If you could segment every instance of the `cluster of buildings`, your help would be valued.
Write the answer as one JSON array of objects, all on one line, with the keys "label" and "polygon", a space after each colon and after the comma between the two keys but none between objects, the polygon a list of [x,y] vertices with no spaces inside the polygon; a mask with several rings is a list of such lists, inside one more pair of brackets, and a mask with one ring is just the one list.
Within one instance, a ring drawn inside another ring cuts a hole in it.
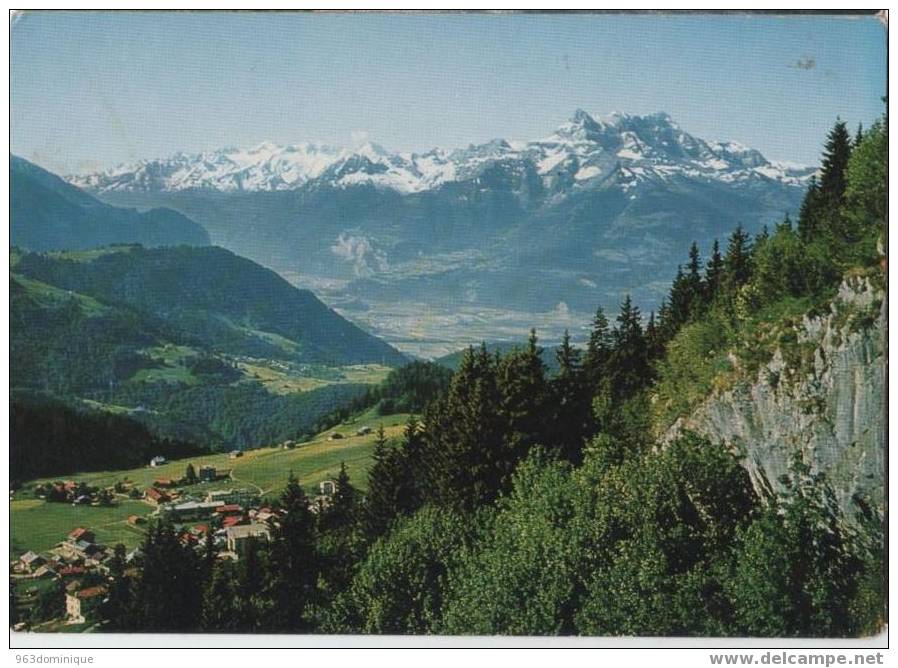
[{"label": "cluster of buildings", "polygon": [[39,485],[35,489],[36,497],[52,502],[65,503],[71,503],[75,505],[101,505],[111,503],[114,494],[113,490],[90,486],[83,482],[72,480],[56,481]]},{"label": "cluster of buildings", "polygon": [[[171,523],[183,545],[203,550],[210,536],[218,550],[219,558],[240,560],[250,542],[269,542],[282,512],[263,503],[259,491],[247,488],[215,489],[200,495],[177,487],[186,481],[158,478],[143,494],[144,501],[156,507],[152,515]],[[57,579],[64,581],[66,594],[66,620],[72,624],[90,621],[97,607],[105,599],[111,560],[114,556],[114,549],[99,543],[93,531],[84,527],[76,527],[55,547],[43,554],[27,551],[10,564],[11,577],[15,580]],[[84,495],[93,501],[99,493],[122,492],[127,490],[96,490],[72,480],[48,484],[36,490],[39,496],[49,498],[50,494],[75,502]],[[310,509],[317,513],[328,506],[337,490],[336,481],[328,480],[319,484],[319,493],[310,500]],[[198,471],[199,482],[210,482],[224,477],[212,466],[203,466]],[[126,568],[137,574],[135,559],[141,551],[135,549],[126,555]],[[145,523],[147,518],[132,513],[127,519],[128,525],[137,526]],[[132,494],[140,494],[135,487]]]},{"label": "cluster of buildings", "polygon": [[[195,480],[188,481],[186,478],[174,479],[162,477],[155,479],[151,487],[146,488],[143,493],[144,500],[154,506],[161,507],[176,501],[182,497],[177,487],[189,484],[200,483],[209,483],[225,479],[230,477],[230,469],[221,470],[211,465],[200,466]],[[161,458],[157,457],[150,461],[152,467],[154,461]]]},{"label": "cluster of buildings", "polygon": [[239,559],[248,539],[270,541],[270,525],[279,518],[278,512],[261,503],[260,492],[250,489],[241,488],[209,491],[202,499],[190,494],[181,495],[177,499],[159,503],[154,514],[166,520],[174,526],[182,543],[199,547],[205,543],[207,536],[211,535],[223,558]]},{"label": "cluster of buildings", "polygon": [[[94,571],[105,576],[109,571],[108,562],[114,555],[114,549],[97,542],[94,532],[83,527],[76,527],[67,535],[66,539],[43,555],[30,551],[23,553],[11,566],[11,572],[16,576],[35,579],[63,577],[85,574]],[[127,556],[130,561],[135,557],[136,551]]]},{"label": "cluster of buildings", "polygon": [[[55,547],[44,554],[27,551],[11,564],[11,576],[14,581],[20,581],[53,579],[63,581],[65,590],[66,620],[71,623],[83,623],[88,620],[98,605],[104,600],[107,589],[106,583],[109,573],[109,563],[114,555],[114,549],[97,542],[94,532],[84,527],[76,527]],[[126,563],[132,563],[139,552],[135,550],[126,556]]]}]

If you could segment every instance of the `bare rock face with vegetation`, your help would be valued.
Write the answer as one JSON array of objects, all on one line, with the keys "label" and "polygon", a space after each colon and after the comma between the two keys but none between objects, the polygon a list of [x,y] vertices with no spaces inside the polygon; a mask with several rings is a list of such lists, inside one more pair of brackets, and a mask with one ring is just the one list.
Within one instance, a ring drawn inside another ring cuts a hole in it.
[{"label": "bare rock face with vegetation", "polygon": [[742,380],[730,388],[714,393],[688,417],[678,419],[665,435],[668,441],[689,430],[716,442],[724,442],[741,455],[758,493],[782,491],[781,478],[788,474],[791,461],[796,454],[829,480],[841,508],[850,516],[854,499],[859,497],[881,507],[883,500],[885,420],[884,385],[886,377],[884,346],[885,301],[883,293],[866,277],[850,277],[842,282],[826,313],[786,325],[772,357],[752,379]]}]

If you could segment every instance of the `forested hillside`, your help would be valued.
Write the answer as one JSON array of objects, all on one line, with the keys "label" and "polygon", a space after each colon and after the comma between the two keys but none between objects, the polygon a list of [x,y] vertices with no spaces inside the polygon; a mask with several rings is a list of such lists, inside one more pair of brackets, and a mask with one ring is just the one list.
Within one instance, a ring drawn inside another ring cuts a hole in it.
[{"label": "forested hillside", "polygon": [[[830,132],[819,180],[809,190],[798,220],[771,221],[771,228],[754,237],[737,228],[705,261],[693,246],[661,309],[646,318],[628,296],[614,317],[597,311],[587,349],[579,352],[566,339],[556,352],[559,372],[548,376],[535,333],[524,349],[492,355],[485,346],[467,351],[446,392],[409,421],[403,438],[393,443],[380,435],[364,498],[342,471],[332,504],[316,516],[292,475],[279,501],[286,512],[271,540],[238,562],[215,561],[211,542],[204,556],[180,545],[171,527],[157,526],[146,539],[140,575],[115,574],[106,614],[110,629],[372,633],[657,635],[839,637],[876,633],[885,623],[882,506],[866,497],[836,504],[827,473],[797,451],[776,489],[755,486],[737,452],[688,432],[666,442],[661,438],[673,422],[694,410],[715,387],[732,382],[748,383],[773,354],[787,357],[783,379],[801,368],[805,352],[783,323],[827,310],[845,276],[863,278],[883,291],[886,208],[886,119],[851,139],[841,122]],[[870,329],[869,313],[846,326]]]},{"label": "forested hillside", "polygon": [[170,208],[153,208],[144,212],[107,205],[55,175],[19,157],[10,155],[10,227],[12,244],[37,251],[67,249],[71,250],[88,249],[116,243],[139,243],[152,246],[187,244],[201,246],[210,244],[209,236],[199,224]]},{"label": "forested hillside", "polygon": [[[296,290],[272,272],[220,249],[187,247],[152,249],[129,245],[85,251],[42,254],[11,251],[10,306],[11,332],[11,386],[15,397],[21,391],[49,393],[76,408],[91,407],[125,415],[144,424],[159,438],[188,441],[211,449],[253,447],[311,434],[318,419],[366,391],[371,383],[362,372],[347,375],[339,369],[357,362],[400,364],[406,360],[400,353],[341,318],[308,292]],[[69,471],[97,464],[90,457],[79,464],[79,448],[70,450]]]},{"label": "forested hillside", "polygon": [[10,404],[11,417],[10,478],[15,483],[41,476],[61,475],[82,471],[131,468],[144,465],[153,457],[159,455],[169,458],[185,457],[197,454],[202,450],[198,445],[155,437],[144,425],[129,417],[98,410],[77,410],[60,401],[38,394],[27,394],[14,397]]},{"label": "forested hillside", "polygon": [[402,364],[406,359],[389,345],[359,329],[328,308],[309,291],[296,289],[272,271],[220,248],[213,247],[197,248],[185,246],[155,249],[131,246],[97,253],[85,258],[70,254],[24,254],[16,261],[16,271],[35,280],[92,297],[102,302],[135,310],[180,331],[183,337],[192,337],[227,353],[333,364],[365,363]]}]

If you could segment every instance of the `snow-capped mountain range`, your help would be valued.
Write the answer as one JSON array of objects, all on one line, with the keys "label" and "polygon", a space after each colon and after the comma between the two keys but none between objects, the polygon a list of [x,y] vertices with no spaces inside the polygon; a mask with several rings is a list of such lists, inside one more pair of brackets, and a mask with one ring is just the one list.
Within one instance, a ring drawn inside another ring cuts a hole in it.
[{"label": "snow-capped mountain range", "polygon": [[98,192],[172,192],[190,190],[241,192],[292,190],[319,184],[339,188],[366,184],[407,194],[424,192],[448,183],[475,179],[485,168],[501,163],[536,171],[548,191],[588,188],[612,178],[625,191],[645,182],[670,180],[677,177],[722,183],[768,180],[802,187],[815,169],[799,165],[769,161],[759,152],[735,142],[709,142],[688,134],[665,113],[640,116],[615,113],[597,118],[579,109],[550,136],[529,143],[497,140],[456,150],[433,149],[424,153],[391,153],[373,142],[351,149],[308,143],[281,146],[266,142],[247,150],[230,148],[190,155],[181,153],[166,159],[147,160],[98,173],[67,176],[72,184]]},{"label": "snow-capped mountain range", "polygon": [[685,132],[667,114],[594,116],[580,110],[545,138],[526,142],[498,140],[454,150],[435,149],[421,153],[394,153],[373,144],[348,149],[312,144],[281,146],[265,143],[248,150],[228,149],[142,162],[101,173],[68,177],[107,204],[141,210],[165,207],[198,222],[214,243],[269,267],[301,286],[315,290],[328,304],[408,352],[428,354],[455,349],[481,338],[503,340],[536,324],[550,337],[589,322],[597,304],[614,311],[627,293],[646,311],[658,306],[694,240],[705,255],[715,238],[723,244],[738,224],[751,234],[798,212],[812,168],[771,162],[759,152],[734,142],[709,142]]}]

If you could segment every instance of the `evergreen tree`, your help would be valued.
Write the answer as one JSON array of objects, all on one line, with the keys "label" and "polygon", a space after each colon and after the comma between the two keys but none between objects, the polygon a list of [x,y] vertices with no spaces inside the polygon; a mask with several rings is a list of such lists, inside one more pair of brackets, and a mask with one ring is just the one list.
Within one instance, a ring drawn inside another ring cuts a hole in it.
[{"label": "evergreen tree", "polygon": [[646,346],[639,309],[632,302],[628,293],[622,303],[614,333],[614,346],[611,356],[610,387],[614,400],[627,399],[640,389],[648,385],[651,379]]},{"label": "evergreen tree", "polygon": [[705,301],[710,304],[718,297],[723,279],[724,275],[724,262],[720,252],[718,239],[713,242],[711,255],[707,263],[705,270],[704,284],[705,288]]},{"label": "evergreen tree", "polygon": [[607,373],[607,367],[612,343],[609,323],[602,307],[598,307],[593,322],[583,362],[583,369],[589,386],[594,392],[598,387],[600,382]]},{"label": "evergreen tree", "polygon": [[125,574],[125,547],[121,544],[117,544],[114,549],[113,555],[108,564],[109,571],[108,578],[108,591],[107,596],[101,606],[100,615],[106,622],[105,628],[111,631],[122,631],[131,629],[132,584],[131,578]]},{"label": "evergreen tree", "polygon": [[693,241],[689,253],[688,273],[687,276],[688,284],[692,294],[692,303],[691,314],[695,315],[701,303],[703,295],[701,270],[702,266],[700,255],[697,243]]},{"label": "evergreen tree", "polygon": [[364,540],[360,525],[360,494],[352,484],[344,462],[341,462],[341,468],[336,480],[336,489],[329,505],[320,515],[317,545],[322,566],[321,570],[323,579],[327,584],[327,593],[332,594],[345,588],[350,582],[355,565],[362,559],[364,551]]},{"label": "evergreen tree", "polygon": [[683,271],[682,266],[678,266],[676,275],[672,283],[668,300],[669,307],[668,314],[668,325],[672,331],[676,331],[689,321],[692,309],[693,290],[690,284],[690,279]]},{"label": "evergreen tree", "polygon": [[812,175],[800,208],[798,227],[800,237],[805,243],[810,242],[817,238],[820,230],[819,220],[823,199],[817,179],[816,175]]},{"label": "evergreen tree", "polygon": [[842,203],[846,185],[846,171],[851,152],[851,140],[844,121],[838,120],[829,134],[825,145],[821,169],[820,186],[822,197],[829,207],[838,207]]},{"label": "evergreen tree", "polygon": [[197,480],[198,480],[197,476],[196,471],[192,463],[188,463],[185,472],[185,479],[188,485],[196,484]]},{"label": "evergreen tree", "polygon": [[280,496],[280,503],[283,514],[273,528],[273,534],[269,549],[269,562],[267,592],[271,607],[267,612],[265,622],[266,628],[276,631],[302,631],[307,629],[303,614],[311,598],[318,575],[318,567],[315,550],[314,517],[309,509],[309,501],[291,470],[285,489]]},{"label": "evergreen tree", "polygon": [[339,530],[353,525],[357,517],[358,505],[358,492],[352,484],[346,468],[345,462],[341,462],[339,472],[335,482],[335,490],[328,506],[321,515],[320,522],[321,528],[326,531]]},{"label": "evergreen tree", "polygon": [[[428,411],[425,419],[427,426],[425,440],[430,472],[428,487],[429,500],[467,513],[496,497],[501,487],[501,482],[509,461],[504,447],[508,442],[506,437],[509,415],[503,411],[500,401],[495,360],[487,351],[484,344],[477,351],[470,349],[465,353],[460,367],[454,377],[447,396]],[[521,411],[521,418],[525,422],[536,418]]]},{"label": "evergreen tree", "polygon": [[418,419],[414,414],[410,414],[406,422],[403,433],[403,439],[398,454],[401,464],[402,474],[399,480],[400,484],[397,493],[397,499],[400,511],[406,515],[411,514],[423,504],[425,496],[423,489],[425,481],[426,458],[421,425]]},{"label": "evergreen tree", "polygon": [[556,358],[560,369],[551,382],[551,406],[554,410],[552,435],[547,443],[555,446],[563,458],[573,462],[579,462],[582,458],[583,443],[590,429],[591,394],[587,390],[583,369],[580,362],[580,351],[572,346],[569,333],[566,329],[562,342],[556,351]]},{"label": "evergreen tree", "polygon": [[783,220],[777,224],[775,232],[778,234],[782,232],[791,233],[793,232],[793,226],[791,218],[787,211],[784,215]]},{"label": "evergreen tree", "polygon": [[237,577],[231,561],[220,561],[215,564],[209,583],[206,588],[203,595],[201,622],[202,629],[206,631],[229,632],[236,632],[241,625],[240,612],[238,605],[238,596],[234,587]]},{"label": "evergreen tree", "polygon": [[733,298],[737,290],[751,278],[751,244],[749,235],[739,225],[730,237],[727,250],[724,260],[724,281],[729,298]]},{"label": "evergreen tree", "polygon": [[663,356],[665,343],[661,329],[657,323],[654,311],[651,311],[645,331],[645,338],[647,349],[647,354],[650,360],[655,360],[659,359]]},{"label": "evergreen tree", "polygon": [[183,545],[170,525],[160,522],[150,528],[142,547],[141,574],[135,585],[133,620],[134,628],[149,632],[186,632],[197,629],[200,623],[202,594],[205,585],[199,557],[191,547]]},{"label": "evergreen tree", "polygon": [[365,500],[362,522],[365,535],[372,541],[386,532],[392,522],[402,511],[400,497],[405,471],[405,466],[397,449],[389,446],[383,427],[381,424],[377,431],[373,456],[373,464],[368,473],[368,489]]},{"label": "evergreen tree", "polygon": [[[268,599],[274,600],[275,605],[284,605],[285,600],[277,595],[285,593],[280,578],[265,567],[261,552],[262,546],[256,538],[251,536],[244,541],[236,568],[236,577],[234,591],[236,619],[234,625],[236,629],[242,632],[251,632],[271,624],[279,630],[302,627],[301,626],[281,625],[286,621],[285,608],[274,609],[269,607]],[[266,591],[266,576],[270,579],[274,579],[278,584],[273,591]],[[290,605],[289,614],[295,612]],[[272,552],[278,552],[277,548],[272,548]]]},{"label": "evergreen tree", "polygon": [[531,332],[526,349],[512,351],[501,360],[498,369],[498,394],[501,419],[503,451],[493,458],[497,466],[496,477],[491,484],[498,488],[506,485],[518,461],[525,457],[530,448],[543,441],[548,426],[545,419],[549,398],[544,365],[535,330]]},{"label": "evergreen tree", "polygon": [[845,259],[849,262],[867,263],[880,261],[879,254],[876,249],[877,243],[886,248],[888,197],[888,140],[886,127],[883,119],[875,122],[852,152],[847,171],[845,201],[842,213],[842,238],[850,244],[862,243]]},{"label": "evergreen tree", "polygon": [[215,563],[218,557],[218,549],[216,545],[213,530],[208,526],[204,538],[202,557],[202,571],[204,582],[210,582],[212,577]]}]

